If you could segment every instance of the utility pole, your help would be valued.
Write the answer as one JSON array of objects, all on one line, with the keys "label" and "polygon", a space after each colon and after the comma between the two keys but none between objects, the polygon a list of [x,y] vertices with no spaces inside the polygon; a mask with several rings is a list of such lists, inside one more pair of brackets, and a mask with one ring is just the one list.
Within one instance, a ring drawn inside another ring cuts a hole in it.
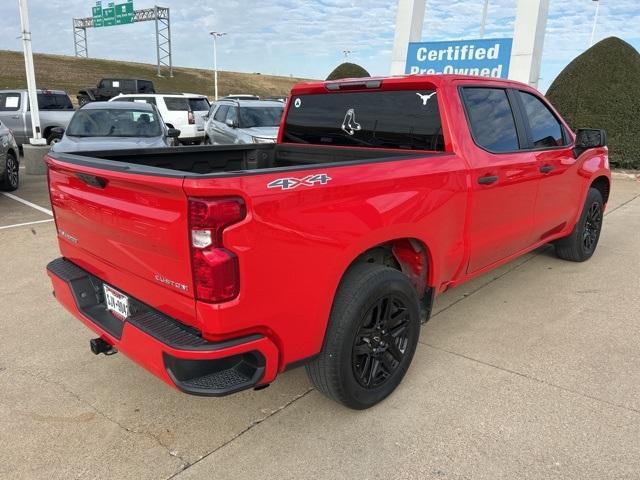
[{"label": "utility pole", "polygon": [[589,47],[593,46],[594,40],[597,24],[599,9],[600,2],[597,0],[592,0],[596,2],[596,6],[593,24],[590,40],[590,42]]},{"label": "utility pole", "polygon": [[484,4],[483,8],[481,24],[480,31],[480,39],[484,38],[485,32],[486,23],[487,19],[488,9],[489,0],[484,0]]},{"label": "utility pole", "polygon": [[42,139],[37,96],[31,39],[31,33],[29,25],[28,9],[27,0],[19,0],[19,4],[25,65],[28,92],[32,130],[32,136],[30,139],[30,145],[46,145],[46,139]]},{"label": "utility pole", "polygon": [[218,78],[217,57],[217,41],[216,43],[217,38],[224,36],[227,33],[223,32],[210,31],[210,34],[213,38],[214,67],[214,100],[217,101],[218,99]]}]

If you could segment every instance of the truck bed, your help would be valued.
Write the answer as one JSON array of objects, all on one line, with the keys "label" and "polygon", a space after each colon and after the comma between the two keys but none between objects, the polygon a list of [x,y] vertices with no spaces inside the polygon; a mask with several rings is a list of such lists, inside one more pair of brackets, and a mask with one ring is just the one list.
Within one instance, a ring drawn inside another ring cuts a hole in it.
[{"label": "truck bed", "polygon": [[281,144],[257,145],[200,146],[153,149],[121,150],[80,152],[75,154],[51,153],[50,156],[61,161],[98,168],[168,176],[212,176],[235,174],[259,170],[299,168],[303,166],[334,164],[344,165],[356,162],[389,161],[418,157],[443,155],[443,152],[405,151],[386,149],[346,147],[327,147],[307,145]]}]

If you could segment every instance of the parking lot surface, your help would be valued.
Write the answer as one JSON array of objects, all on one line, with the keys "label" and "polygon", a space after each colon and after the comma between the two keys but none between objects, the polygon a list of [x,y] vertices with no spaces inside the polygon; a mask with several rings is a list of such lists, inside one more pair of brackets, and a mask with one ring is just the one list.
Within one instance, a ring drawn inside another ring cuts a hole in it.
[{"label": "parking lot surface", "polygon": [[55,302],[44,266],[59,255],[44,177],[24,177],[16,198],[0,194],[0,299],[0,478],[60,479],[83,478],[188,479],[299,478],[556,479],[639,479],[640,472],[640,182],[616,176],[598,250],[590,261],[579,264],[558,260],[547,246],[438,297],[433,318],[423,327],[419,346],[411,368],[397,391],[379,406],[359,413],[337,405],[311,389],[303,368],[284,373],[269,388],[218,399],[187,396],[166,386],[121,355],[94,357],[87,347],[93,334]]}]

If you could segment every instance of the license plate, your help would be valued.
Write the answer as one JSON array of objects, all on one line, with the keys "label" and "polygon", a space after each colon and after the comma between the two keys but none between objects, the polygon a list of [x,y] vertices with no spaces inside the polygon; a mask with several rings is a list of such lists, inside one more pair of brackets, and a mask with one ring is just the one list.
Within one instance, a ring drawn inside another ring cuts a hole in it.
[{"label": "license plate", "polygon": [[108,311],[110,311],[117,317],[123,320],[129,316],[129,300],[127,296],[105,284],[103,285],[105,296],[105,303]]}]

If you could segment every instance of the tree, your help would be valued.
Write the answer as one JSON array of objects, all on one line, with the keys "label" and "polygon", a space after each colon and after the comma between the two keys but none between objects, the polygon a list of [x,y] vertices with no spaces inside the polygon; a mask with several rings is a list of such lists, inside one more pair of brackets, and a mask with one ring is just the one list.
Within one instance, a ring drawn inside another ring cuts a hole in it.
[{"label": "tree", "polygon": [[550,87],[547,93],[548,98],[573,128],[587,127],[606,129],[608,136],[610,159],[613,166],[640,169],[640,54],[630,45],[617,37],[610,37],[599,42],[576,58],[559,74]]},{"label": "tree", "polygon": [[348,62],[344,62],[334,69],[325,80],[335,80],[347,78],[354,78],[369,77],[370,75],[364,68],[356,64]]}]

